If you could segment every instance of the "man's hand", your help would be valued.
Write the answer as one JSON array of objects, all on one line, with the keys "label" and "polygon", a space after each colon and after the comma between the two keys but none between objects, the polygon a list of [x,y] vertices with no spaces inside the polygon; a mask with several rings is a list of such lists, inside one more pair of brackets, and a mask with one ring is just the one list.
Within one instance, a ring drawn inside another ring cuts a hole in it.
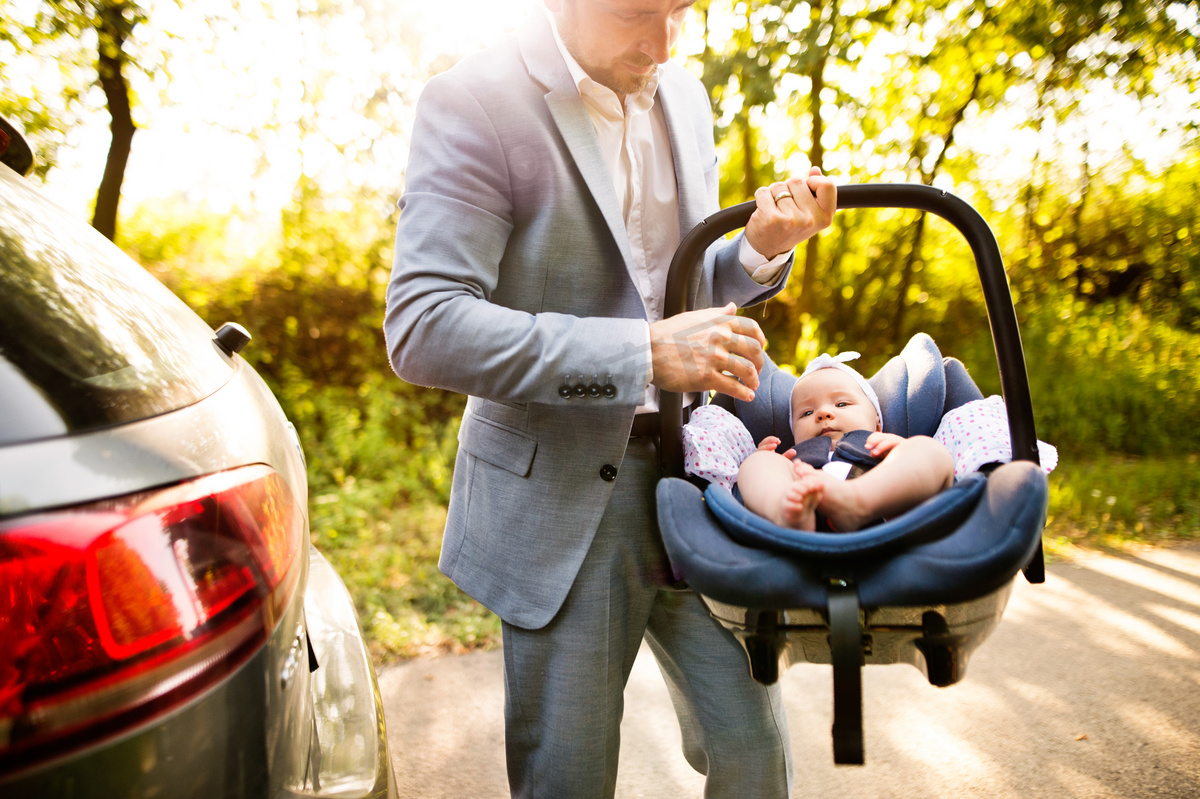
[{"label": "man's hand", "polygon": [[830,225],[837,206],[836,187],[831,178],[822,175],[820,168],[812,167],[806,177],[793,177],[786,181],[759,188],[755,193],[756,208],[745,228],[745,237],[754,250],[769,259],[788,251]]},{"label": "man's hand", "polygon": [[731,303],[723,308],[711,308],[682,313],[650,325],[651,351],[654,377],[652,382],[660,389],[675,392],[716,390],[744,401],[751,401],[758,384],[758,374],[764,363],[765,337],[755,320],[736,316],[736,305]]}]

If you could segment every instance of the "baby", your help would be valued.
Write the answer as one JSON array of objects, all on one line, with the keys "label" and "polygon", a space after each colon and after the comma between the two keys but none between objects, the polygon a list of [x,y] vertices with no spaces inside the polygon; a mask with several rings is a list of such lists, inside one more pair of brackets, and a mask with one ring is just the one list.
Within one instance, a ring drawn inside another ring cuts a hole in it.
[{"label": "baby", "polygon": [[[770,435],[754,447],[747,430],[734,416],[712,405],[698,409],[685,429],[685,468],[690,472],[730,487],[732,470],[746,507],[776,524],[796,529],[816,530],[818,512],[834,531],[854,531],[882,518],[898,515],[953,484],[955,461],[944,445],[927,436],[902,437],[882,432],[882,415],[877,397],[867,380],[844,362],[858,357],[858,353],[848,352],[835,357],[823,355],[810,362],[793,389],[791,400],[791,427],[798,447],[781,454],[774,452],[781,440]],[[855,479],[848,479],[855,465],[868,469]],[[797,449],[804,450],[806,460],[796,459]]]}]

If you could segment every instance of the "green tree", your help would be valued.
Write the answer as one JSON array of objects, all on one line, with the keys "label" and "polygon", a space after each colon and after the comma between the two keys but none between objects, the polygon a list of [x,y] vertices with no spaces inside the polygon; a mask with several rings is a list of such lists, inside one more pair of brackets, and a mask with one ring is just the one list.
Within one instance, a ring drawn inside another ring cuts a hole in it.
[{"label": "green tree", "polygon": [[[90,84],[100,86],[110,118],[111,141],[102,178],[96,194],[92,225],[109,239],[115,239],[122,185],[136,127],[133,119],[134,96],[130,86],[130,71],[140,67],[132,45],[135,28],[148,20],[147,8],[131,0],[43,0],[31,18],[12,26],[6,25],[0,39],[7,47],[0,54],[0,68],[17,56],[62,59],[65,108],[47,97],[45,92],[35,90],[32,97],[13,97],[8,89],[0,100],[0,111],[14,114],[38,140],[40,134],[49,134],[50,141],[61,140],[61,134],[78,119],[72,113]],[[53,148],[42,147],[40,155],[49,157],[42,173],[53,164]],[[6,18],[19,20],[12,3],[3,3]]]},{"label": "green tree", "polygon": [[[717,135],[726,156],[725,202],[744,200],[747,188],[785,175],[797,151],[852,182],[916,182],[949,186],[986,212],[993,207],[997,188],[982,182],[978,133],[995,113],[1032,94],[1037,102],[1027,124],[1045,140],[1077,117],[1083,97],[1097,88],[1145,100],[1166,86],[1196,86],[1196,16],[1185,3],[1022,0],[826,0],[737,3],[712,0],[703,6],[705,25],[704,75],[719,116]],[[946,323],[956,328],[978,314],[979,302],[967,254],[943,232],[934,233],[922,215],[857,213],[839,217],[832,234],[808,245],[802,275],[775,302],[784,313],[758,312],[770,340],[777,343],[815,337],[815,347],[848,340],[858,348],[893,347],[915,331]],[[1033,159],[1019,211],[1032,223],[1046,219],[1037,207],[1052,180],[1061,180],[1071,161],[1083,161],[1082,175],[1069,194],[1077,209],[1070,228],[1077,231],[1094,196],[1095,160],[1046,147]]]}]

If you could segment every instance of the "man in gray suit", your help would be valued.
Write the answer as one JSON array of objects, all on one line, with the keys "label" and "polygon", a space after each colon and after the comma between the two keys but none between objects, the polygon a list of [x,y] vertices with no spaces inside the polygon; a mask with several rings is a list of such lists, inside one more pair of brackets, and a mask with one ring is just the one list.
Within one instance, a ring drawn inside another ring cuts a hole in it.
[{"label": "man in gray suit", "polygon": [[735,315],[736,306],[761,303],[784,286],[795,245],[829,225],[836,203],[834,185],[817,170],[757,191],[757,209],[742,235],[712,248],[689,292],[691,312],[663,320],[662,300],[667,268],[680,236],[717,209],[718,168],[708,96],[699,81],[667,58],[692,0],[544,0],[547,14],[534,13],[521,31],[430,81],[418,102],[385,321],[391,363],[402,379],[470,395],[462,422],[440,569],[503,620],[507,768],[513,796],[567,798],[613,796],[624,686],[643,637],[657,657],[679,716],[687,761],[706,776],[706,797],[784,797],[791,791],[790,749],[778,689],[755,684],[737,642],[709,618],[698,596],[673,584],[655,522],[657,391],[721,391],[748,400],[757,386],[765,341],[754,321]]}]

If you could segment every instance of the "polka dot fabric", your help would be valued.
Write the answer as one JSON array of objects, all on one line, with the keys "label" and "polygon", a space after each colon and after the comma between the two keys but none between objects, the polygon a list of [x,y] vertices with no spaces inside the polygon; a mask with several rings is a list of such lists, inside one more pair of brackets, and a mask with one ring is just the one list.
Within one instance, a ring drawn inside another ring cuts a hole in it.
[{"label": "polka dot fabric", "polygon": [[731,490],[735,484],[740,463],[756,450],[755,444],[748,430],[738,418],[722,408],[712,405],[704,405],[694,411],[682,431],[685,471]]},{"label": "polka dot fabric", "polygon": [[[942,419],[933,437],[945,446],[954,457],[955,467],[954,476],[956,480],[977,471],[986,464],[1009,462],[1012,458],[1012,453],[1006,407],[1001,396],[994,395],[984,399],[969,402],[949,412]],[[1056,467],[1058,460],[1057,448],[1043,442],[1037,441],[1041,467],[1048,473]]]}]

